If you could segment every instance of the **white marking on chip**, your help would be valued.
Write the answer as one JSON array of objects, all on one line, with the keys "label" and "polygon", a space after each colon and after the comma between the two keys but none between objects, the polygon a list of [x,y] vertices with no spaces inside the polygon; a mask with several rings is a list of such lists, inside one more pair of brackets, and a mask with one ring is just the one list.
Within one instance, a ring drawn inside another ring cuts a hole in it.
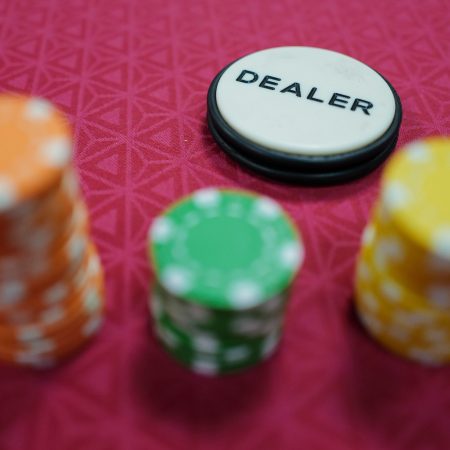
[{"label": "white marking on chip", "polygon": [[192,361],[191,365],[191,369],[195,372],[203,375],[212,376],[217,374],[218,370],[218,365],[216,361],[204,359],[196,359]]},{"label": "white marking on chip", "polygon": [[282,210],[280,205],[274,200],[268,197],[263,197],[257,199],[255,204],[256,212],[261,216],[267,219],[274,219],[280,216]]},{"label": "white marking on chip", "polygon": [[450,226],[448,227],[442,228],[436,231],[435,232],[432,238],[433,247],[438,255],[447,260],[450,259]]},{"label": "white marking on chip", "polygon": [[381,284],[381,291],[386,298],[388,300],[392,302],[397,302],[401,300],[401,296],[402,292],[400,287],[398,284],[391,280],[384,280]]},{"label": "white marking on chip", "polygon": [[65,313],[64,309],[59,306],[55,306],[41,313],[41,318],[43,322],[44,323],[48,325],[56,323],[60,321],[65,317]]},{"label": "white marking on chip", "polygon": [[44,156],[49,164],[54,167],[65,167],[69,162],[71,158],[72,154],[72,145],[70,139],[63,137],[58,137],[47,140],[43,145],[41,151]]},{"label": "white marking on chip", "polygon": [[207,189],[202,189],[195,192],[192,196],[193,201],[198,207],[203,208],[208,208],[217,206],[220,200],[220,193],[217,189],[211,188],[205,188]]},{"label": "white marking on chip", "polygon": [[387,185],[384,190],[382,195],[384,201],[389,208],[389,209],[394,210],[403,208],[409,204],[411,200],[410,194],[408,190],[404,185],[397,181],[395,181]]},{"label": "white marking on chip", "polygon": [[164,287],[171,293],[177,295],[183,294],[187,292],[191,287],[191,275],[188,271],[183,268],[174,266],[169,266],[162,271],[161,281]]},{"label": "white marking on chip", "polygon": [[262,299],[262,293],[258,285],[251,281],[240,281],[232,284],[228,295],[228,298],[232,305],[239,309],[242,309],[254,306],[259,303]]},{"label": "white marking on chip", "polygon": [[37,121],[41,121],[49,119],[53,113],[54,109],[50,102],[44,99],[40,98],[32,98],[26,102],[24,114],[25,118],[30,120]]},{"label": "white marking on chip", "polygon": [[28,362],[29,365],[37,369],[48,369],[52,368],[56,366],[56,362],[53,358],[46,356],[42,357],[41,356],[39,360],[31,361]]},{"label": "white marking on chip", "polygon": [[159,324],[157,324],[156,329],[155,328],[156,333],[165,344],[172,348],[176,348],[179,344],[179,339],[173,332],[166,328],[165,328]]},{"label": "white marking on chip", "polygon": [[379,310],[379,302],[377,298],[373,293],[368,291],[365,291],[361,293],[361,300],[367,308],[374,312]]},{"label": "white marking on chip", "polygon": [[217,339],[210,335],[202,334],[192,335],[192,345],[194,349],[200,352],[211,353],[216,353],[219,348],[219,343]]},{"label": "white marking on chip", "polygon": [[368,328],[376,334],[377,334],[381,333],[384,327],[382,323],[376,318],[372,316],[365,314],[360,311],[359,312],[359,316],[361,320],[367,327]]},{"label": "white marking on chip", "polygon": [[18,352],[15,357],[15,358],[18,363],[25,364],[30,364],[34,366],[36,366],[40,365],[43,361],[40,356],[35,354],[29,353],[25,351],[21,351],[23,352]]},{"label": "white marking on chip", "polygon": [[238,346],[226,349],[224,352],[224,360],[228,363],[236,363],[241,362],[246,359],[250,356],[250,350],[247,346],[241,345],[243,346]]},{"label": "white marking on chip", "polygon": [[263,322],[255,318],[249,317],[239,317],[230,323],[230,327],[233,332],[241,334],[250,334],[252,335],[263,331]]},{"label": "white marking on chip", "polygon": [[0,176],[0,211],[4,211],[10,208],[15,202],[17,197],[15,189],[13,184],[10,179],[3,175],[4,176]]},{"label": "white marking on chip", "polygon": [[261,355],[265,358],[266,358],[272,355],[275,351],[279,343],[280,339],[280,337],[279,332],[277,332],[272,334],[267,337],[262,345],[261,351]]},{"label": "white marking on chip", "polygon": [[88,313],[92,313],[96,312],[100,309],[101,305],[101,300],[96,290],[97,289],[90,289],[85,296],[83,302],[84,310]]},{"label": "white marking on chip", "polygon": [[191,318],[197,322],[202,323],[209,322],[207,321],[211,320],[212,314],[209,310],[198,305],[193,304],[189,304],[188,309],[188,313]]},{"label": "white marking on chip", "polygon": [[0,307],[7,306],[15,305],[23,301],[26,291],[25,284],[19,281],[10,281],[0,286]]},{"label": "white marking on chip", "polygon": [[403,259],[405,252],[403,246],[399,240],[392,236],[380,239],[377,245],[382,248],[382,250],[386,255],[395,260],[399,260]]},{"label": "white marking on chip", "polygon": [[393,237],[381,238],[375,247],[374,252],[375,263],[377,267],[383,271],[390,260],[399,261],[404,258],[404,250],[402,244],[395,238]]},{"label": "white marking on chip", "polygon": [[167,313],[169,314],[171,319],[175,322],[183,326],[187,326],[191,325],[191,322],[189,318],[182,308],[177,304],[175,303],[166,303],[166,304],[165,308]]},{"label": "white marking on chip", "polygon": [[69,246],[68,251],[70,259],[77,260],[82,257],[82,256],[85,252],[87,246],[87,242],[84,236],[76,235],[74,236],[73,236],[69,243]]},{"label": "white marking on chip", "polygon": [[298,242],[292,241],[293,242],[284,243],[281,248],[280,253],[280,260],[284,267],[288,268],[290,270],[294,271],[298,269],[302,263],[304,259],[304,251],[302,246],[300,246]]},{"label": "white marking on chip", "polygon": [[187,213],[184,218],[184,224],[189,227],[192,227],[196,225],[200,222],[199,218],[196,213],[191,211],[192,212]]},{"label": "white marking on chip", "polygon": [[371,245],[374,240],[375,236],[375,228],[373,225],[369,225],[364,228],[362,235],[361,241],[364,246],[366,246]]},{"label": "white marking on chip", "polygon": [[52,229],[43,227],[34,231],[28,242],[31,247],[36,250],[42,250],[48,246],[54,237],[54,233]]},{"label": "white marking on chip", "polygon": [[88,337],[91,336],[97,332],[101,326],[103,322],[103,317],[99,315],[91,317],[88,321],[83,327],[82,331],[83,335]]},{"label": "white marking on chip", "polygon": [[430,156],[430,152],[426,145],[420,142],[413,142],[406,147],[405,151],[408,158],[411,162],[418,163],[422,164],[430,161],[431,160]]},{"label": "white marking on chip", "polygon": [[413,348],[408,349],[407,353],[411,358],[424,364],[434,366],[439,365],[441,362],[430,351],[425,349],[415,347],[411,347]]},{"label": "white marking on chip", "polygon": [[60,302],[64,300],[67,296],[69,291],[67,285],[63,282],[59,282],[53,286],[45,291],[43,295],[44,302],[48,304],[52,304]]},{"label": "white marking on chip", "polygon": [[30,353],[31,354],[35,354],[46,353],[52,351],[56,348],[56,346],[55,342],[50,339],[41,339],[41,340],[30,342],[26,351]]},{"label": "white marking on chip", "polygon": [[17,338],[21,341],[23,342],[30,341],[43,338],[42,330],[39,328],[35,326],[27,326],[18,330],[18,333]]},{"label": "white marking on chip", "polygon": [[150,302],[150,309],[154,318],[156,319],[160,317],[161,317],[163,311],[161,298],[160,298],[159,294],[155,291],[152,295],[149,304]]},{"label": "white marking on chip", "polygon": [[165,217],[157,217],[154,221],[150,229],[150,237],[153,242],[160,243],[164,243],[168,241],[173,235],[175,228],[171,220]]}]

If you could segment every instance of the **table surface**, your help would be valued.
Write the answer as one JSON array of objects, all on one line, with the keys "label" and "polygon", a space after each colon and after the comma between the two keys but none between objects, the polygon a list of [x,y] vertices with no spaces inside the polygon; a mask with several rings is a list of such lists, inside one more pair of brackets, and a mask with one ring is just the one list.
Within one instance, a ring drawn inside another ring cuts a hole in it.
[{"label": "table surface", "polygon": [[[257,1],[233,0],[0,0],[0,89],[31,93],[48,98],[66,112],[74,126],[76,161],[92,220],[92,231],[106,269],[108,294],[107,319],[101,334],[86,351],[54,371],[39,373],[0,367],[0,450],[147,450],[151,449],[278,450],[446,450],[450,448],[450,368],[427,369],[392,356],[367,337],[352,313],[352,275],[361,232],[378,191],[380,170],[354,183],[326,188],[295,187],[273,183],[246,172],[219,150],[205,126],[206,93],[210,81],[223,66],[240,56],[262,48],[286,45],[318,46],[346,53],[369,64],[388,78],[401,96],[405,113],[399,143],[434,134],[450,134],[449,57],[449,2],[445,0],[342,0],[261,0]],[[174,199],[197,188],[211,185],[244,187],[280,200],[301,228],[306,245],[307,257],[290,303],[283,346],[272,360],[243,374],[220,379],[203,378],[187,372],[166,356],[156,343],[149,326],[146,299],[151,275],[143,249],[150,220]]]}]

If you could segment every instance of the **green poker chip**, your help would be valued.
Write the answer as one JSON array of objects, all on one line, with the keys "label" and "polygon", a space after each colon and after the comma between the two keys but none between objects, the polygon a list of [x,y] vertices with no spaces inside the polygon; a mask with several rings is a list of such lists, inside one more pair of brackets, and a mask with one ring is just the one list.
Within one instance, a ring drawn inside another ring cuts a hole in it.
[{"label": "green poker chip", "polygon": [[195,372],[207,375],[219,375],[240,371],[267,359],[277,348],[281,338],[288,298],[292,281],[303,260],[303,247],[301,239],[290,219],[278,203],[266,197],[243,191],[209,188],[198,191],[176,203],[155,219],[149,232],[149,252],[156,278],[149,301],[155,332],[159,342],[172,357]]},{"label": "green poker chip", "polygon": [[149,235],[149,251],[157,280],[168,292],[202,306],[223,310],[242,310],[260,305],[286,289],[291,283],[303,260],[303,246],[294,225],[278,203],[269,198],[243,191],[208,188],[198,191],[183,199],[167,210],[153,222]]},{"label": "green poker chip", "polygon": [[209,309],[176,297],[168,292],[161,286],[157,282],[154,286],[150,307],[156,317],[163,311],[174,324],[192,332],[208,332],[213,333],[225,339],[229,336],[255,337],[265,334],[272,329],[281,326],[284,320],[285,307],[287,302],[288,292],[285,291],[262,304],[249,309],[234,311]]},{"label": "green poker chip", "polygon": [[275,329],[264,337],[249,339],[236,339],[232,341],[225,341],[217,339],[214,335],[202,333],[190,333],[174,324],[163,311],[155,319],[155,331],[158,339],[169,354],[181,363],[186,365],[194,371],[206,375],[216,375],[236,372],[257,364],[269,358],[275,351],[278,346],[281,334],[280,329]]}]

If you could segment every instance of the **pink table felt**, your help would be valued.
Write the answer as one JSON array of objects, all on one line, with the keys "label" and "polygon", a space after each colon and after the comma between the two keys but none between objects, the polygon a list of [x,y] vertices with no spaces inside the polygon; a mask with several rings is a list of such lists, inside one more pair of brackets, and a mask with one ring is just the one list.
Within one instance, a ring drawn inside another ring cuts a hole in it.
[{"label": "pink table felt", "polygon": [[[360,180],[345,185],[322,188],[288,186],[265,180],[242,169],[218,148],[205,125],[207,87],[215,74],[228,63],[247,53],[273,46],[299,45],[323,47],[351,55],[378,70],[393,84],[403,101],[404,117],[398,145],[430,135],[450,133],[449,61],[450,5],[447,0],[302,0],[0,0],[0,90],[24,92],[47,97],[67,114],[74,128],[75,160],[92,220],[92,234],[98,246],[107,276],[107,316],[100,336],[80,354],[55,370],[42,373],[0,366],[0,450],[450,450],[450,368],[428,369],[390,355],[366,335],[352,311],[352,279],[360,236],[378,192],[381,169]],[[145,252],[146,231],[154,216],[175,199],[205,185],[247,188],[272,197],[284,206],[301,229],[306,247],[306,262],[295,284],[281,349],[270,361],[239,375],[216,379],[193,375],[173,361],[159,348],[150,329],[146,303],[151,275]]]}]

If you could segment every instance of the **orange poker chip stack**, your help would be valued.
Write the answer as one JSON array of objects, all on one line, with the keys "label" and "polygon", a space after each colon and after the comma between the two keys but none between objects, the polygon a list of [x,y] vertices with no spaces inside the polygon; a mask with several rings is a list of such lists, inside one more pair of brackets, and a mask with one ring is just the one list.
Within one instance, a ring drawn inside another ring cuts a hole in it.
[{"label": "orange poker chip stack", "polygon": [[72,167],[72,147],[70,127],[62,115],[49,103],[43,99],[5,95],[0,95],[0,342],[0,360],[7,363],[37,367],[49,367],[74,353],[94,335],[101,325],[104,308],[104,283],[102,270],[97,252],[89,237],[89,226],[86,208],[79,192],[77,180]]},{"label": "orange poker chip stack", "polygon": [[450,185],[450,138],[434,138],[410,144],[392,158],[383,175],[381,196],[374,210],[371,221],[363,233],[362,246],[357,265],[355,288],[356,307],[358,314],[369,333],[386,348],[409,359],[428,365],[441,365],[450,363],[450,203],[449,199]]}]

